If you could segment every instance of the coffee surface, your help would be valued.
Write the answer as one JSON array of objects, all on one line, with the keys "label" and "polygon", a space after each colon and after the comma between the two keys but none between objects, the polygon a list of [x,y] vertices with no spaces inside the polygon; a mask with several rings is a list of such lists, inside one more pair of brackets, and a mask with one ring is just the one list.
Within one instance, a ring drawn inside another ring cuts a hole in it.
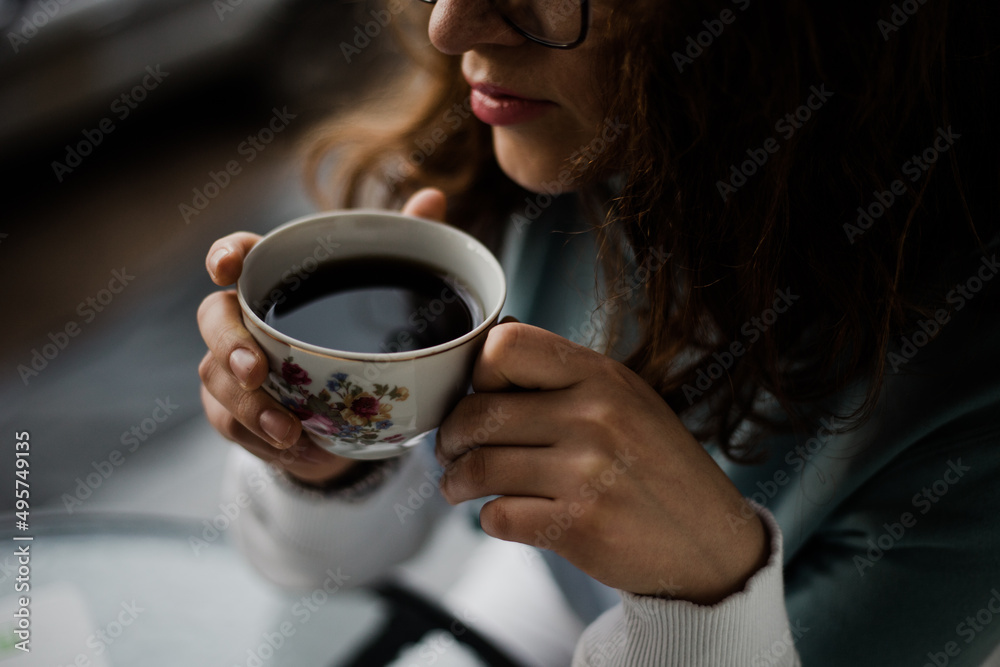
[{"label": "coffee surface", "polygon": [[418,262],[386,257],[365,257],[326,262],[299,280],[286,280],[269,291],[274,303],[264,305],[258,315],[278,331],[303,342],[337,350],[360,353],[382,353],[418,350],[448,342],[468,333],[482,321],[482,309],[474,297],[451,277],[432,267]]}]

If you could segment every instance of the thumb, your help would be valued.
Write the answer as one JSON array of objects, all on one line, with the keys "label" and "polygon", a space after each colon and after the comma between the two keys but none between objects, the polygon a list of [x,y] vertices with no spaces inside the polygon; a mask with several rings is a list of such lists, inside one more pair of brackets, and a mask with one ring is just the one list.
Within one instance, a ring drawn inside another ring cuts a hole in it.
[{"label": "thumb", "polygon": [[443,221],[446,211],[446,198],[443,192],[435,188],[423,188],[412,195],[402,209],[402,214],[439,221]]}]

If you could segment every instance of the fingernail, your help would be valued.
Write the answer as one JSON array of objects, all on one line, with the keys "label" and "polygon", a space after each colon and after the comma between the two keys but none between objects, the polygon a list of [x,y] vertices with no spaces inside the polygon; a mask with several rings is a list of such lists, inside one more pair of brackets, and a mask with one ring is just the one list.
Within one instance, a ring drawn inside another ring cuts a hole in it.
[{"label": "fingernail", "polygon": [[233,373],[244,387],[248,384],[250,376],[257,363],[257,356],[245,348],[235,348],[230,356],[230,366]]},{"label": "fingernail", "polygon": [[268,409],[261,414],[259,422],[262,430],[276,442],[283,445],[293,425],[292,419],[287,415],[280,411],[272,409]]},{"label": "fingernail", "polygon": [[212,255],[209,262],[213,275],[217,275],[219,262],[224,258],[230,254],[230,249],[223,247],[215,251]]}]

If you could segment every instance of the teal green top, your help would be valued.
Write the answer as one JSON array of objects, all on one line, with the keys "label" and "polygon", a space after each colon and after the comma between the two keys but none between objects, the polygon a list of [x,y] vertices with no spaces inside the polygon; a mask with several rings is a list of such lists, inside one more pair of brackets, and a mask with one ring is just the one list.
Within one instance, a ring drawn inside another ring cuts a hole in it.
[{"label": "teal green top", "polygon": [[[806,666],[883,665],[979,665],[1000,642],[1000,283],[993,245],[988,256],[969,255],[968,276],[948,301],[954,307],[937,340],[930,343],[919,333],[900,340],[897,352],[888,358],[889,374],[873,417],[858,430],[831,436],[824,427],[806,437],[772,437],[765,443],[770,455],[766,463],[751,466],[735,464],[709,449],[743,494],[770,509],[780,526],[784,541],[785,604],[797,650]],[[507,314],[586,344],[594,305],[594,250],[592,238],[572,226],[561,228],[540,220],[513,230],[504,251],[510,286]],[[588,622],[619,599],[556,556],[546,554],[555,577],[583,620]],[[561,201],[545,217],[574,218]],[[842,410],[858,397],[845,395],[839,404]]]}]

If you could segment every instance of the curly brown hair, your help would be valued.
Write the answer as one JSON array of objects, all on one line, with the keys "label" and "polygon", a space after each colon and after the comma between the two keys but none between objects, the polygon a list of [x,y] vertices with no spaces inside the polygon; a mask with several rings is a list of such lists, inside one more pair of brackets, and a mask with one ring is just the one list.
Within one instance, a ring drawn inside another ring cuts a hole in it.
[{"label": "curly brown hair", "polygon": [[[607,297],[628,268],[653,260],[652,252],[671,252],[668,270],[652,272],[642,287],[642,306],[626,313],[639,323],[639,343],[624,360],[680,414],[701,414],[693,433],[702,441],[716,441],[733,460],[754,461],[762,435],[783,430],[810,431],[837,395],[860,381],[865,401],[839,417],[856,425],[871,415],[886,373],[886,355],[901,334],[942,305],[958,263],[998,233],[998,135],[995,123],[999,10],[984,3],[818,1],[670,0],[616,6],[607,18],[612,44],[606,63],[606,115],[626,130],[601,154],[577,156],[578,198],[594,216]],[[375,182],[385,205],[397,204],[420,187],[436,186],[449,196],[447,220],[495,244],[506,220],[528,195],[503,174],[493,157],[490,128],[466,113],[469,91],[460,73],[460,58],[410,48],[417,70],[395,89],[422,90],[422,103],[392,120],[385,114],[343,119],[311,144],[310,167],[315,177],[331,148],[339,149],[340,204],[356,205]],[[769,310],[784,289],[795,294],[794,306],[765,326],[747,326]],[[787,418],[773,420],[759,407],[762,396],[775,399]],[[726,359],[725,377],[704,386],[705,367]],[[737,436],[737,427],[746,421],[752,437]],[[447,126],[447,140],[435,141]]]}]

